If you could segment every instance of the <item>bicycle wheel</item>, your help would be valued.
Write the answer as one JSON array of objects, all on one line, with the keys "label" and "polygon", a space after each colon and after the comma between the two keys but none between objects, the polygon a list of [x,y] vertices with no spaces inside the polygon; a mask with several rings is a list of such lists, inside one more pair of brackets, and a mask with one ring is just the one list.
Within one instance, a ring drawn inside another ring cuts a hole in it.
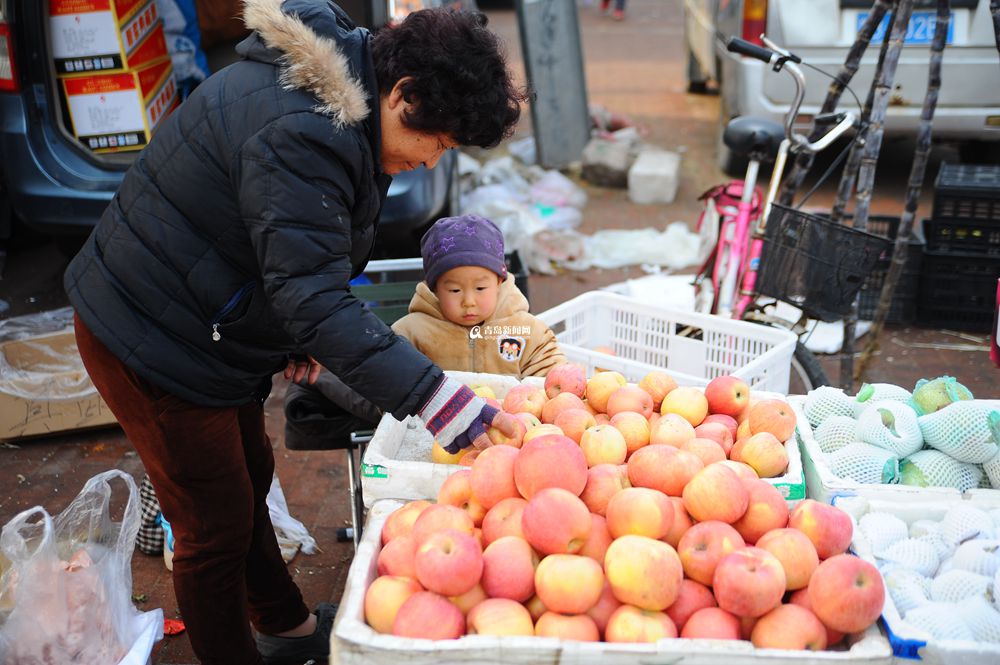
[{"label": "bicycle wheel", "polygon": [[815,355],[801,342],[796,342],[795,350],[793,355],[789,380],[789,394],[803,395],[820,386],[829,385],[829,380]]}]

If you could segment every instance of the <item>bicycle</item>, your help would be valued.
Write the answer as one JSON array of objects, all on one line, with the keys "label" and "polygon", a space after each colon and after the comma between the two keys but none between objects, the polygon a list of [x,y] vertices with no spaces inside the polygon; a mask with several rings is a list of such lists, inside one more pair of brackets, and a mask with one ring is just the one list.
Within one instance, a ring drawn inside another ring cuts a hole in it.
[{"label": "bicycle", "polygon": [[[805,78],[799,66],[801,59],[764,37],[765,48],[735,37],[726,40],[727,49],[768,63],[774,72],[788,71],[797,89],[783,125],[770,120],[739,116],[728,123],[722,139],[732,152],[748,159],[745,178],[712,188],[700,197],[707,203],[698,224],[703,241],[714,246],[695,278],[696,308],[702,312],[786,328],[799,337],[792,360],[790,393],[804,393],[829,382],[815,355],[802,343],[811,333],[807,319],[836,320],[853,301],[871,265],[861,265],[849,277],[851,289],[840,288],[834,293],[826,293],[811,275],[797,275],[809,267],[796,259],[817,259],[810,251],[835,252],[839,248],[799,247],[803,236],[813,233],[807,229],[822,226],[822,219],[774,203],[788,157],[804,151],[819,153],[858,124],[854,113],[843,111],[815,117],[815,125],[833,127],[813,142],[793,129],[805,94]],[[784,273],[785,286],[758,282],[762,269],[771,268],[768,258]],[[835,224],[840,230],[826,229],[822,235],[832,232],[839,236],[862,233],[861,244],[868,242],[873,249],[881,238]],[[775,161],[766,195],[762,196],[757,184],[761,163]],[[801,316],[793,322],[773,312],[780,300],[800,308]],[[769,234],[768,220],[773,210],[780,213],[779,230]],[[775,297],[774,301],[760,301],[761,295]],[[868,262],[870,251],[865,250],[862,262]],[[789,252],[805,252],[800,257],[791,257]]]}]

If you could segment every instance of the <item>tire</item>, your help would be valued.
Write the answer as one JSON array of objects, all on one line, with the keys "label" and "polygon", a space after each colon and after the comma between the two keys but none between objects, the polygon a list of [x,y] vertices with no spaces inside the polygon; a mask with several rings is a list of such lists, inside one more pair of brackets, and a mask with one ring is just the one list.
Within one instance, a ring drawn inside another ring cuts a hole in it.
[{"label": "tire", "polygon": [[792,360],[790,373],[788,394],[806,394],[815,388],[825,385],[829,385],[829,381],[822,367],[814,354],[801,342],[797,342]]}]

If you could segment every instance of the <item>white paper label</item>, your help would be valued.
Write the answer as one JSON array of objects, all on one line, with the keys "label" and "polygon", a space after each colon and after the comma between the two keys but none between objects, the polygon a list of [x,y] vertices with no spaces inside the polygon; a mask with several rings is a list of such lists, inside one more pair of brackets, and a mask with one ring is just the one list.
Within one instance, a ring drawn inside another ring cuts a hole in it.
[{"label": "white paper label", "polygon": [[50,17],[50,23],[52,38],[52,56],[57,59],[110,54],[117,54],[120,50],[115,22],[111,12],[105,11],[63,15]]},{"label": "white paper label", "polygon": [[143,116],[144,112],[138,94],[135,90],[78,95],[74,95],[69,98],[68,102],[77,136],[84,136],[134,131],[144,132]]}]

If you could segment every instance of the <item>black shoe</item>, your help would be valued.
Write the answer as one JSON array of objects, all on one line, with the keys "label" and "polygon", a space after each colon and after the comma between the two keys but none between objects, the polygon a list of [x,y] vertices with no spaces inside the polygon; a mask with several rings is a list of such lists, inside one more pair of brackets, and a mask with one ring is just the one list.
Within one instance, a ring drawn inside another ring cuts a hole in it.
[{"label": "black shoe", "polygon": [[330,646],[330,635],[334,618],[337,611],[337,604],[320,603],[315,610],[317,620],[316,629],[312,635],[297,638],[276,636],[257,633],[256,638],[257,647],[266,665],[304,665],[310,662],[326,663],[329,656]]}]

